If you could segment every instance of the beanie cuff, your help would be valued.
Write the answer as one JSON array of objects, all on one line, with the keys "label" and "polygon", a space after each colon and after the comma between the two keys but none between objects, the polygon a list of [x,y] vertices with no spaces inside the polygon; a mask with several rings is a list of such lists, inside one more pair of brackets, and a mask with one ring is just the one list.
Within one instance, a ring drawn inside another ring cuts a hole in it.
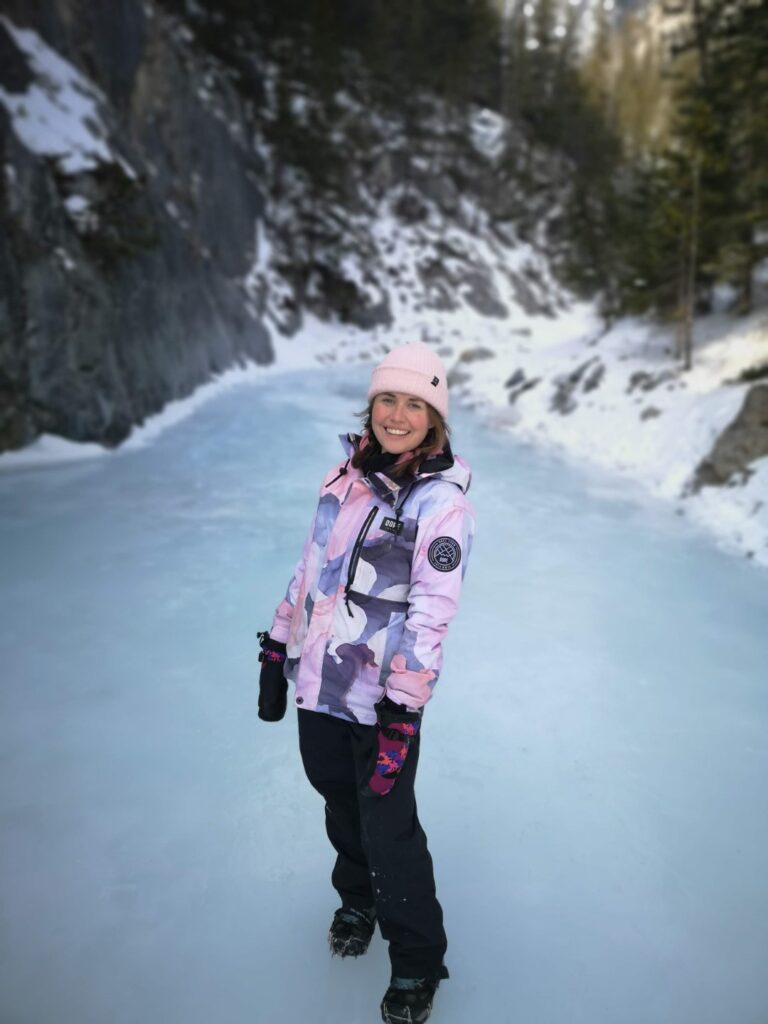
[{"label": "beanie cuff", "polygon": [[376,368],[373,372],[368,393],[369,402],[378,394],[385,392],[409,394],[419,398],[431,405],[446,420],[448,415],[448,395],[446,381],[435,374],[430,380],[423,372],[403,367],[389,366],[384,365]]}]

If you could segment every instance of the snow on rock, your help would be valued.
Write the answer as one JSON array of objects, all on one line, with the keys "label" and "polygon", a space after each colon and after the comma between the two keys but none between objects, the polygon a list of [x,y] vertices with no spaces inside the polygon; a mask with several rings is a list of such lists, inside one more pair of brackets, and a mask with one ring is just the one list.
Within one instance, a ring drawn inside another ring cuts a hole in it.
[{"label": "snow on rock", "polygon": [[495,160],[503,153],[505,146],[505,122],[503,117],[497,113],[486,108],[483,108],[473,113],[470,119],[470,139],[477,151],[491,160]]},{"label": "snow on rock", "polygon": [[108,132],[98,108],[106,101],[97,87],[43,41],[34,30],[18,28],[6,16],[0,16],[0,22],[25,58],[34,79],[23,93],[9,92],[0,85],[0,102],[8,112],[14,132],[25,147],[36,154],[56,159],[62,172],[69,175],[92,170],[100,163],[118,162],[129,177],[135,176],[133,170],[120,158],[114,154],[108,142]]},{"label": "snow on rock", "polygon": [[0,471],[10,471],[22,469],[32,469],[41,467],[102,457],[108,454],[110,450],[98,444],[90,443],[74,442],[58,436],[43,434],[32,444],[17,451],[5,452],[0,455]]}]

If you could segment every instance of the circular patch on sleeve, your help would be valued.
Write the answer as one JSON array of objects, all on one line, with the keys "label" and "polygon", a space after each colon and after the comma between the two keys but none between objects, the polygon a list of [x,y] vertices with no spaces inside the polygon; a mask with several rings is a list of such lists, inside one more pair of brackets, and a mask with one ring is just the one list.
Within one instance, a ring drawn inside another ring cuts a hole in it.
[{"label": "circular patch on sleeve", "polygon": [[428,559],[433,568],[440,572],[449,572],[453,570],[461,563],[461,550],[459,544],[453,537],[443,536],[435,539],[430,545],[428,551]]}]

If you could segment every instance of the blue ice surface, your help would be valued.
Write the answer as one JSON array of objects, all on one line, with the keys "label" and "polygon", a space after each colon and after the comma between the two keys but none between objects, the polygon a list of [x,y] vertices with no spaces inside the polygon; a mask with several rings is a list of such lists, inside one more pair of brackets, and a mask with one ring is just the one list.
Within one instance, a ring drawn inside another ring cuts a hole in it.
[{"label": "blue ice surface", "polygon": [[[298,756],[293,708],[279,725],[257,720],[257,629],[268,627],[300,549],[324,472],[340,455],[336,434],[355,427],[365,394],[366,372],[331,370],[275,377],[225,393],[146,448],[84,463],[0,475],[0,856],[0,1019],[17,1024],[237,1024],[374,1022],[389,975],[385,946],[378,934],[368,956],[353,963],[330,959],[325,934],[337,900],[328,882],[333,856],[324,834],[322,801],[304,779]],[[538,1024],[755,1024],[768,1020],[768,574],[723,552],[665,506],[644,500],[620,479],[578,468],[490,431],[470,412],[455,410],[454,445],[473,464],[478,527],[461,609],[446,643],[446,667],[425,717],[418,795],[446,917],[451,977],[437,995],[433,1019],[441,1024],[483,1021]]]}]

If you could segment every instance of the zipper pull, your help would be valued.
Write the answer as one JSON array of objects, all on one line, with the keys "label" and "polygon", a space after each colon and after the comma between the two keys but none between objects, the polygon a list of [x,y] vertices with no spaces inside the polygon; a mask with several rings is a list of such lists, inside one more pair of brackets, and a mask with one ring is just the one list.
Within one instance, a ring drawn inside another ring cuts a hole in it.
[{"label": "zipper pull", "polygon": [[343,467],[341,467],[337,475],[330,481],[325,485],[326,488],[330,486],[343,476],[347,474],[348,470],[347,469],[350,460],[348,458],[347,461]]}]

